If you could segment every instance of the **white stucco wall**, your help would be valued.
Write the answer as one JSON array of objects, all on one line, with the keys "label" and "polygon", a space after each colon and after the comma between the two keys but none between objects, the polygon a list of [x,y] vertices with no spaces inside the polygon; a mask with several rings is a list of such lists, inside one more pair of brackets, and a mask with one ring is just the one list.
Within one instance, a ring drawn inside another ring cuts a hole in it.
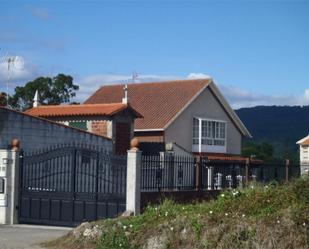
[{"label": "white stucco wall", "polygon": [[308,174],[309,172],[309,146],[307,145],[300,145],[300,160],[301,168],[301,172],[302,176],[304,174]]},{"label": "white stucco wall", "polygon": [[309,164],[309,146],[307,145],[300,145],[300,162],[304,164]]},{"label": "white stucco wall", "polygon": [[207,87],[186,109],[183,113],[178,116],[174,121],[165,131],[165,142],[175,142],[182,147],[187,150],[192,151],[192,135],[193,117],[198,117],[202,118],[222,120],[227,122],[227,146],[226,153],[231,154],[241,154],[241,144],[242,136],[240,132],[236,127],[225,111]]}]

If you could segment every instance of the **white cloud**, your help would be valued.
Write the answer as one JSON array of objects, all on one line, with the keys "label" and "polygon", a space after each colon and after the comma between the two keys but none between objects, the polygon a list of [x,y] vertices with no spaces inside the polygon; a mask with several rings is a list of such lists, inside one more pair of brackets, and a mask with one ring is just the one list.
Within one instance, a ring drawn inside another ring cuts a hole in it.
[{"label": "white cloud", "polygon": [[305,89],[303,97],[303,101],[308,104],[309,104],[309,89]]},{"label": "white cloud", "polygon": [[[10,75],[10,83],[14,85],[18,82],[24,82],[31,79],[34,75],[34,67],[25,62],[24,58],[20,56],[16,56],[15,59],[14,63],[10,64],[9,77]],[[0,85],[0,89],[4,90],[4,86],[6,85],[8,77],[8,64],[6,58],[3,58],[0,62],[0,80],[1,84]]]},{"label": "white cloud", "polygon": [[268,106],[273,105],[283,106],[285,105],[289,106],[298,105],[309,105],[309,89],[305,89],[303,94],[299,95],[271,95],[252,93],[250,92],[231,85],[227,86],[223,85],[218,85],[223,94],[227,99],[233,108],[236,109],[243,107],[251,107],[255,106],[264,105]]},{"label": "white cloud", "polygon": [[189,79],[207,79],[212,78],[208,75],[203,73],[191,73],[186,77]]},{"label": "white cloud", "polygon": [[48,11],[47,10],[40,7],[35,6],[31,5],[27,6],[27,8],[33,16],[37,17],[41,19],[46,20],[50,18],[50,15]]}]

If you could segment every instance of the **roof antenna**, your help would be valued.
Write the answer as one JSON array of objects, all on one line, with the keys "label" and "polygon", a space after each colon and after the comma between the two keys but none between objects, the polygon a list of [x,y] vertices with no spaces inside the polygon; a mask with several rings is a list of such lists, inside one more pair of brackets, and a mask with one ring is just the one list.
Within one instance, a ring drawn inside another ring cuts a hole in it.
[{"label": "roof antenna", "polygon": [[141,73],[137,73],[135,70],[132,75],[132,80],[134,84],[135,82],[140,74]]},{"label": "roof antenna", "polygon": [[124,98],[122,98],[122,103],[124,104],[128,104],[128,85],[127,84],[123,87],[124,93]]},{"label": "roof antenna", "polygon": [[10,78],[11,74],[10,73],[12,66],[14,66],[14,64],[18,59],[18,57],[16,56],[8,56],[8,52],[7,54],[4,59],[4,60],[7,64],[7,74],[6,91],[6,99],[7,105],[5,106],[9,107],[9,92]]}]

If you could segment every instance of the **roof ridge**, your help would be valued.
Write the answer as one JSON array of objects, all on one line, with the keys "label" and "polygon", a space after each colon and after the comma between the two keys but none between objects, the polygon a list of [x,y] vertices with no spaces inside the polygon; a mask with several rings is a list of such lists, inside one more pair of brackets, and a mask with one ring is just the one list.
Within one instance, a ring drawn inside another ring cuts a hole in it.
[{"label": "roof ridge", "polygon": [[26,113],[29,110],[36,108],[40,108],[40,109],[44,108],[46,109],[58,107],[70,108],[73,107],[73,108],[89,106],[103,106],[120,105],[127,105],[127,104],[119,102],[114,102],[116,103],[104,103],[88,104],[80,104],[64,105],[41,105],[37,107],[31,108],[25,111]]},{"label": "roof ridge", "polygon": [[[120,83],[112,84],[114,83],[109,83],[106,85],[102,85],[98,88],[100,89],[104,87],[109,87],[122,86],[127,84],[128,85],[139,85],[139,86],[151,84],[168,84],[180,82],[184,82],[201,81],[210,81],[213,79],[209,78],[199,78],[197,79],[180,79],[168,80],[156,81],[146,82],[136,83],[132,82],[126,83]],[[207,83],[209,82],[204,82]]]}]

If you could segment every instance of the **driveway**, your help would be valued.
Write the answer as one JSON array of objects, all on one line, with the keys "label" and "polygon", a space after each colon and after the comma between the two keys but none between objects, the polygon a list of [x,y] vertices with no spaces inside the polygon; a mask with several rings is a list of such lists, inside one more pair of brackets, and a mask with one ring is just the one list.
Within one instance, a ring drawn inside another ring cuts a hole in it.
[{"label": "driveway", "polygon": [[10,226],[4,225],[0,225],[0,248],[3,249],[42,249],[39,245],[40,243],[60,237],[66,234],[71,230],[70,228],[56,227],[44,226],[16,225]]}]

